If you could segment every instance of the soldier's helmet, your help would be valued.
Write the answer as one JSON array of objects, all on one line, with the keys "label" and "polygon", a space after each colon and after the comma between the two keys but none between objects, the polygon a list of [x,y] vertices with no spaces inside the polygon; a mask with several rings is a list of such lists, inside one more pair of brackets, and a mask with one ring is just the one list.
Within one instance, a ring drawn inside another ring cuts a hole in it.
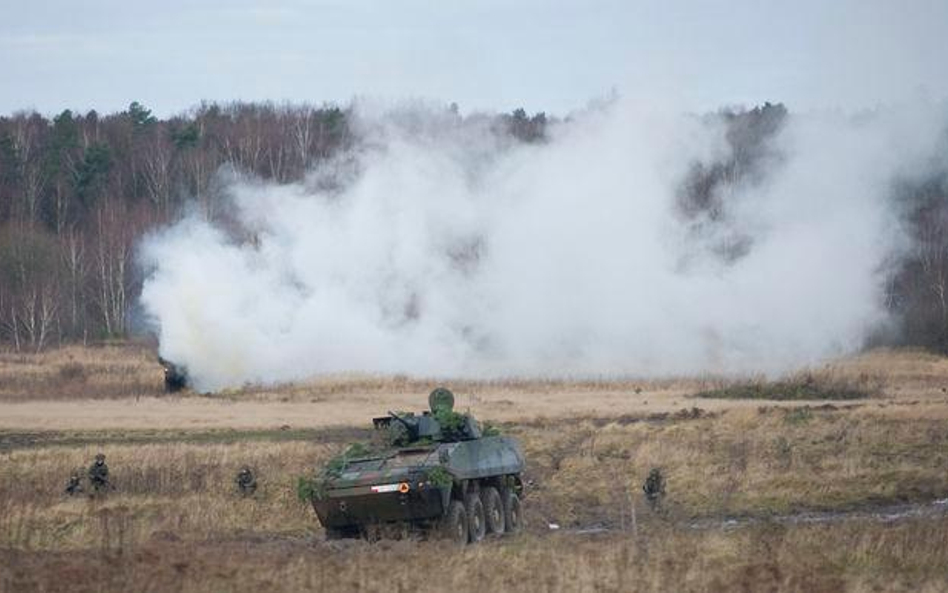
[{"label": "soldier's helmet", "polygon": [[95,457],[95,461],[100,463],[105,461],[105,455],[101,453],[97,453]]},{"label": "soldier's helmet", "polygon": [[453,411],[454,404],[455,402],[453,393],[449,390],[442,387],[438,387],[431,392],[429,396],[429,405],[430,409],[433,413],[441,410],[450,412]]}]

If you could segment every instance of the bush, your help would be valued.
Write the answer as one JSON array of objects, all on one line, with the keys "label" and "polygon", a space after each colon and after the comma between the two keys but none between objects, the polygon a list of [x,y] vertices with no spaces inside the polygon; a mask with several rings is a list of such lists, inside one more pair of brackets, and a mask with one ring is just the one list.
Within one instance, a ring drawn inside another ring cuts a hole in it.
[{"label": "bush", "polygon": [[840,380],[820,380],[809,374],[799,379],[785,380],[772,382],[760,381],[737,383],[696,393],[693,397],[720,399],[741,399],[786,401],[809,400],[852,400],[869,398],[874,394],[874,390],[863,381],[857,383]]},{"label": "bush", "polygon": [[59,365],[58,375],[61,380],[71,382],[83,382],[86,380],[87,376],[85,368],[82,364],[75,362],[71,362],[60,366]]}]

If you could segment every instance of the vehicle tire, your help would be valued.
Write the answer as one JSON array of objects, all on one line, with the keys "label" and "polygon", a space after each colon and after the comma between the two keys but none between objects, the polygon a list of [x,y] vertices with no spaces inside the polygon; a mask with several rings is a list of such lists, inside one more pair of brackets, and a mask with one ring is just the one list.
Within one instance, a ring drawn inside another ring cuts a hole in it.
[{"label": "vehicle tire", "polygon": [[502,534],[505,532],[506,518],[506,514],[502,499],[497,489],[493,487],[489,487],[484,490],[482,495],[486,520],[486,526],[489,533],[494,534]]},{"label": "vehicle tire", "polygon": [[465,545],[468,541],[468,516],[464,504],[459,501],[455,500],[449,504],[448,511],[441,521],[440,529],[442,537],[458,545]]},{"label": "vehicle tire", "polygon": [[504,500],[504,506],[506,533],[519,533],[523,528],[523,521],[521,503],[519,496],[514,491],[508,491]]},{"label": "vehicle tire", "polygon": [[467,510],[468,542],[475,543],[482,540],[486,531],[486,525],[484,507],[483,503],[478,495],[473,495],[468,497],[466,503]]}]

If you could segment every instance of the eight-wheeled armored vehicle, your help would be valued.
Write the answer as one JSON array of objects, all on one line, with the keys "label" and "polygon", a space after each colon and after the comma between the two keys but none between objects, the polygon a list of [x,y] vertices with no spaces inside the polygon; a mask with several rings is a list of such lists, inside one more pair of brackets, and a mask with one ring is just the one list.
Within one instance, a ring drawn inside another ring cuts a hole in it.
[{"label": "eight-wheeled armored vehicle", "polygon": [[333,460],[312,481],[307,494],[329,538],[368,536],[394,528],[400,531],[415,529],[438,534],[459,544],[480,541],[487,533],[500,534],[520,531],[523,523],[521,505],[524,458],[519,444],[514,438],[485,433],[472,416],[453,412],[454,398],[450,391],[438,387],[429,397],[429,410],[419,414],[394,414],[374,419],[373,424],[384,445],[375,448],[355,447]]}]

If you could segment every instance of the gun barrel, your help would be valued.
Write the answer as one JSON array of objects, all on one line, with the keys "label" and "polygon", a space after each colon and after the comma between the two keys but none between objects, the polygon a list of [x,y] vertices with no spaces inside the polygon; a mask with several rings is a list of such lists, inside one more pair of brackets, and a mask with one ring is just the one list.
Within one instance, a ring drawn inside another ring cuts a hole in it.
[{"label": "gun barrel", "polygon": [[417,437],[417,425],[414,425],[398,415],[391,411],[388,411],[388,413],[391,417],[399,422],[404,426],[408,433],[409,438],[413,439]]},{"label": "gun barrel", "polygon": [[388,414],[393,418],[403,424],[406,428],[410,428],[409,423],[404,419],[395,413],[391,411],[388,411]]}]

